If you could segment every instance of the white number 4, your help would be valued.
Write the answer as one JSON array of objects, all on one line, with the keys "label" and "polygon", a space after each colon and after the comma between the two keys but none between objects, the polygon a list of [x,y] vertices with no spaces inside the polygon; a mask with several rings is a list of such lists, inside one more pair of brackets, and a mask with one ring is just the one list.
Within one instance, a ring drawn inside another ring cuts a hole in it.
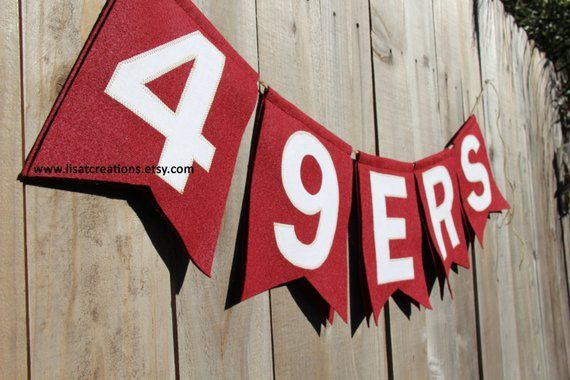
[{"label": "white number 4", "polygon": [[[225,66],[225,56],[209,41],[201,33],[197,31],[120,62],[105,90],[107,94],[134,113],[162,134],[166,139],[158,165],[162,167],[191,166],[195,160],[204,170],[209,171],[216,149],[202,134],[203,127],[213,102]],[[192,60],[195,61],[182,93],[180,101],[175,112],[163,103],[146,85],[148,83]],[[179,192],[183,194],[189,173],[158,173],[161,178]]]}]

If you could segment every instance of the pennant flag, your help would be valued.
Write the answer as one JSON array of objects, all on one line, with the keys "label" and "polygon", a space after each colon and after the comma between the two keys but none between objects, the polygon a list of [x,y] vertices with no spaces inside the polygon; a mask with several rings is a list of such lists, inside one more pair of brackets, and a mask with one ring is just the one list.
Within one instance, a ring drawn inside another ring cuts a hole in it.
[{"label": "pennant flag", "polygon": [[258,75],[233,49],[190,1],[176,0],[110,0],[103,12],[69,77],[26,162],[22,177],[38,179],[52,178],[125,184],[149,187],[163,213],[181,236],[192,259],[201,270],[209,274],[239,146],[243,133],[256,105]]},{"label": "pennant flag", "polygon": [[452,141],[454,148],[454,157],[463,209],[466,216],[481,245],[483,244],[483,238],[487,219],[491,212],[499,212],[510,208],[509,204],[502,195],[493,177],[484,139],[475,116],[471,116],[454,137]]},{"label": "pennant flag", "polygon": [[415,163],[414,173],[418,184],[418,190],[432,244],[439,256],[445,270],[445,275],[448,276],[449,270],[454,263],[466,268],[470,266],[464,229],[459,188],[455,172],[454,149],[446,149],[446,150]]},{"label": "pennant flag", "polygon": [[352,148],[270,89],[265,99],[258,145],[255,155],[251,185],[249,212],[249,226],[244,286],[242,299],[248,298],[266,290],[304,277],[340,316],[347,322],[347,233],[352,191]]},{"label": "pennant flag", "polygon": [[380,157],[359,153],[358,160],[359,198],[361,221],[362,251],[373,312],[377,324],[381,309],[395,291],[399,290],[426,307],[431,309],[422,260],[422,228],[414,177],[414,165]]}]

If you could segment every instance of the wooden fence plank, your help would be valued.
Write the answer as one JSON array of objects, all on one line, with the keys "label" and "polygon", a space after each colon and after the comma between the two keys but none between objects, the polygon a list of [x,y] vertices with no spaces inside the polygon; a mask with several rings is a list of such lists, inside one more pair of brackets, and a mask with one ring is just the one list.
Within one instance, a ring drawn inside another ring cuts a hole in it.
[{"label": "wooden fence plank", "polygon": [[[508,230],[505,225],[508,215],[492,215],[484,241],[485,253],[477,256],[477,280],[479,299],[480,329],[483,376],[493,378],[499,378],[505,376],[520,378],[518,345],[517,340],[514,301],[508,296],[513,290],[513,274],[508,264],[510,255]],[[482,81],[490,81],[484,97],[484,120],[481,125],[485,136],[495,178],[504,195],[512,202],[507,191],[509,187],[505,167],[505,159],[506,153],[501,142],[501,133],[497,128],[499,112],[499,94],[495,90],[500,76],[498,62],[502,47],[498,39],[503,31],[498,29],[501,25],[497,9],[484,2],[478,2],[478,19]],[[504,350],[502,346],[511,348]]]},{"label": "wooden fence plank", "polygon": [[[511,73],[518,70],[517,62],[512,62],[512,56],[517,54],[517,35],[513,35],[512,26],[506,22],[503,8],[498,4],[488,15],[490,27],[487,26],[486,17],[480,16],[481,44],[481,60],[483,79],[488,80],[498,89],[498,95],[491,92],[486,93],[486,125],[492,146],[495,158],[503,167],[497,172],[499,176],[506,179],[508,185],[501,187],[506,190],[506,196],[513,207],[513,222],[506,222],[495,231],[498,232],[504,229],[504,235],[498,237],[498,247],[496,259],[497,272],[491,279],[482,281],[497,281],[498,304],[490,306],[498,311],[499,332],[501,336],[501,347],[503,376],[528,378],[540,376],[544,362],[540,348],[542,343],[533,336],[539,329],[538,323],[536,290],[533,271],[534,267],[532,255],[523,239],[532,238],[532,234],[524,224],[525,216],[529,212],[525,186],[527,179],[521,165],[526,165],[527,156],[521,140],[520,123],[517,107],[518,96],[515,88],[516,84]],[[487,41],[487,29],[489,29],[489,39],[495,38],[495,52],[485,45]],[[490,276],[494,272],[480,271],[480,277]],[[490,23],[494,19],[495,23]]]},{"label": "wooden fence plank", "polygon": [[[268,294],[264,294],[225,310],[226,294],[228,287],[246,179],[250,145],[253,125],[253,114],[252,119],[243,138],[229,195],[213,268],[212,278],[208,278],[195,267],[190,266],[180,293],[176,298],[180,367],[180,378],[252,378],[259,379],[272,377],[272,364],[271,331]],[[255,0],[239,1],[226,0],[222,1],[200,0],[195,3],[232,45],[252,66],[257,69],[257,45]]]},{"label": "wooden fence plank", "polygon": [[[566,288],[570,290],[570,231],[570,215],[567,215],[562,218],[560,224],[562,227],[562,231],[564,234],[564,254],[566,262]],[[570,360],[567,361],[570,362]]]},{"label": "wooden fence plank", "polygon": [[[379,1],[371,0],[371,29],[375,85],[379,154],[404,161],[412,161],[422,156],[436,151],[435,143],[424,145],[420,140],[424,137],[425,141],[443,140],[440,136],[432,132],[433,128],[439,125],[439,121],[435,121],[433,115],[435,108],[435,72],[423,65],[423,58],[430,56],[433,64],[434,52],[425,53],[425,46],[433,48],[433,44],[425,43],[420,39],[426,36],[431,43],[433,36],[433,30],[421,31],[432,22],[421,17],[421,13],[431,9],[429,8],[412,12],[413,8],[400,1]],[[415,311],[407,318],[391,299],[385,307],[390,311],[391,353],[394,378],[415,378],[420,379],[428,377],[427,358],[427,339],[425,311]],[[420,114],[426,114],[425,128],[420,128]],[[416,64],[419,56],[421,65]]]},{"label": "wooden fence plank", "polygon": [[[542,68],[524,32],[516,26],[512,17],[506,15],[500,2],[481,1],[478,8],[483,81],[489,80],[497,91],[491,89],[485,95],[485,125],[495,173],[513,208],[512,220],[502,217],[497,218],[486,241],[493,239],[496,246],[493,255],[478,258],[478,283],[480,304],[483,367],[485,376],[520,377],[524,378],[567,377],[566,359],[567,354],[568,308],[566,290],[558,287],[564,283],[564,275],[560,271],[553,279],[549,279],[558,268],[552,267],[560,263],[562,250],[556,230],[554,204],[537,206],[536,201],[549,202],[543,187],[554,190],[552,164],[554,150],[552,136],[546,138],[532,129],[553,128],[553,119],[538,118],[536,113],[553,106],[546,101],[536,99],[545,97],[537,92],[537,88],[548,88],[547,83],[538,84]],[[538,158],[540,168],[533,171],[533,164]],[[538,156],[533,145],[540,146]]]},{"label": "wooden fence plank", "polygon": [[[438,106],[446,141],[450,139],[458,129],[469,117],[481,88],[477,42],[473,17],[473,5],[472,1],[458,2],[451,0],[433,0],[433,12],[437,62],[436,71],[438,75]],[[454,297],[446,297],[443,301],[436,297],[432,297],[432,305],[435,311],[427,313],[428,337],[428,354],[430,363],[434,362],[433,357],[437,357],[439,362],[444,364],[442,372],[445,378],[478,378],[479,374],[476,310],[474,286],[472,269],[468,270],[458,267],[458,273],[450,275],[450,283]],[[481,105],[478,110],[483,111]],[[473,265],[473,256],[470,263]]]},{"label": "wooden fence plank", "polygon": [[[505,75],[513,84],[513,107],[504,115],[509,118],[508,122],[512,123],[507,135],[507,144],[515,144],[520,147],[514,151],[519,155],[510,159],[517,165],[517,177],[514,181],[515,189],[515,199],[520,196],[516,202],[519,207],[519,212],[514,214],[512,226],[512,233],[520,235],[514,246],[518,257],[519,269],[515,280],[519,285],[519,291],[515,293],[517,316],[526,316],[521,325],[524,329],[519,334],[525,348],[521,350],[521,359],[530,364],[524,377],[549,377],[549,363],[551,359],[547,357],[547,340],[553,338],[548,334],[546,324],[541,312],[541,283],[538,258],[539,226],[548,223],[534,206],[533,201],[535,190],[538,186],[532,175],[530,144],[531,107],[529,103],[528,74],[531,64],[531,49],[525,32],[516,26],[512,17],[505,17],[512,50],[506,49],[508,66]],[[539,221],[539,223],[528,223],[529,219]]]},{"label": "wooden fence plank", "polygon": [[[433,72],[421,65],[416,71],[417,57],[423,58],[424,42],[415,40],[425,36],[433,37],[433,32],[420,32],[426,23],[415,12],[407,14],[406,4],[398,1],[371,1],[371,29],[375,85],[379,154],[404,161],[412,161],[422,156],[420,137],[415,135],[414,130],[421,131],[419,109],[427,110],[426,125],[438,125],[433,120],[433,115],[434,84]],[[428,378],[425,311],[415,311],[407,318],[391,299],[385,308],[390,311],[391,355],[394,378],[418,378]],[[425,145],[426,153],[435,148]],[[421,81],[416,88],[412,82],[416,80]],[[416,74],[416,78],[408,78],[409,73]],[[427,137],[429,128],[425,128],[423,133]],[[426,138],[426,141],[439,140],[435,138]],[[418,30],[412,29],[416,23]],[[424,103],[420,103],[420,99],[424,99]]]},{"label": "wooden fence plank", "polygon": [[[112,199],[91,195],[27,186],[26,193],[27,240],[29,269],[31,375],[46,378],[110,377],[115,378],[173,378],[175,374],[169,274],[135,213],[124,200]],[[26,150],[29,151],[49,111],[103,4],[102,0],[23,1],[23,19],[25,128]]]},{"label": "wooden fence plank", "polygon": [[531,203],[536,213],[536,219],[543,222],[534,224],[536,237],[533,247],[537,262],[537,273],[541,320],[543,326],[542,337],[544,341],[546,362],[545,372],[549,378],[570,378],[570,310],[562,235],[558,218],[557,206],[553,196],[557,189],[556,178],[553,165],[554,155],[562,142],[561,129],[558,112],[554,106],[556,99],[556,73],[552,64],[548,64],[543,54],[531,44],[527,50],[531,52],[525,84],[529,95],[527,105],[530,115],[527,126],[528,131],[526,144],[529,149],[531,178],[529,182],[533,184],[533,198]]},{"label": "wooden fence plank", "polygon": [[[556,197],[557,195],[557,204],[559,204],[560,222],[560,234],[563,238],[564,250],[564,265],[566,269],[567,288],[570,293],[570,215],[568,211],[570,196],[569,189],[566,189],[566,194],[564,191],[564,178],[570,169],[570,142],[563,143],[558,143],[556,155],[557,155],[556,170],[558,171],[557,178],[559,182]],[[560,140],[563,136],[557,136]]]},{"label": "wooden fence plank", "polygon": [[26,291],[24,237],[24,220],[23,187],[16,179],[22,166],[22,147],[21,114],[19,18],[18,0],[5,1],[0,19],[0,59],[2,63],[0,70],[0,92],[4,95],[0,110],[0,118],[2,125],[0,132],[0,161],[3,165],[0,169],[0,303],[2,307],[0,313],[0,378],[23,379],[27,377]]},{"label": "wooden fence plank", "polygon": [[[465,119],[468,105],[475,103],[471,92],[477,92],[479,84],[469,76],[470,70],[478,70],[477,61],[467,61],[473,54],[473,38],[465,33],[471,22],[464,14],[469,7],[450,7],[449,3],[382,1],[372,1],[372,30],[380,154],[406,161],[413,161],[440,151],[451,136]],[[446,290],[444,301],[440,299],[438,290],[434,290],[431,299],[434,311],[413,311],[409,319],[398,309],[392,300],[389,305],[394,378],[415,378],[442,377],[446,378],[477,377],[477,349],[472,277],[470,273],[460,269],[459,276],[452,274],[451,283],[456,295],[453,301]],[[456,52],[445,50],[454,47]]]},{"label": "wooden fence plank", "polygon": [[[341,1],[321,2],[288,0],[279,2],[264,0],[258,2],[259,51],[261,76],[264,81],[329,129],[359,149],[369,152],[375,152],[373,113],[368,5],[366,1],[345,2]],[[387,365],[385,355],[384,327],[368,327],[364,322],[351,338],[351,328],[337,318],[333,326],[328,326],[318,335],[291,296],[286,287],[271,291],[275,374],[277,378],[383,378],[387,376]]]}]

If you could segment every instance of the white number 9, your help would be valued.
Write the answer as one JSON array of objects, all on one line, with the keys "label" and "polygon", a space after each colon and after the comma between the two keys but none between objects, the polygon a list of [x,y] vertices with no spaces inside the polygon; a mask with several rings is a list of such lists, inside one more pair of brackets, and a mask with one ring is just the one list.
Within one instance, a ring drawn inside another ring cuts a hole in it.
[{"label": "white number 9", "polygon": [[[281,172],[283,185],[286,193],[292,204],[306,215],[314,215],[320,212],[320,217],[316,235],[312,243],[308,244],[299,241],[295,232],[295,226],[286,224],[274,223],[274,229],[277,245],[280,251],[287,260],[296,266],[306,269],[317,269],[326,261],[333,243],[337,225],[339,204],[339,188],[336,170],[329,152],[317,138],[308,132],[299,131],[293,134],[288,140],[283,151]],[[301,169],[302,161],[307,156],[311,156],[317,161],[322,174],[321,189],[315,194],[309,193],[303,185],[301,177]]]}]

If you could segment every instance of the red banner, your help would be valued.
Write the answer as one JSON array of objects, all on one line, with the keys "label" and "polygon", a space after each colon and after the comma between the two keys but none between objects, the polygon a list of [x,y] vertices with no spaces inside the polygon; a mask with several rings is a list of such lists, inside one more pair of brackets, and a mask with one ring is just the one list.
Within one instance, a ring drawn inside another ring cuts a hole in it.
[{"label": "red banner", "polygon": [[368,285],[374,317],[377,323],[381,309],[395,291],[399,290],[426,307],[431,308],[422,262],[422,227],[419,210],[414,177],[414,165],[360,153],[358,158],[359,200],[361,220],[362,249]]},{"label": "red banner", "polygon": [[343,320],[347,321],[347,232],[352,192],[352,170],[351,147],[342,141],[270,89],[265,100],[258,146],[255,155],[250,196],[248,245],[243,300],[271,288],[303,277],[307,279]]},{"label": "red banner", "polygon": [[111,0],[102,14],[27,160],[23,173],[25,178],[56,178],[149,186],[159,206],[180,235],[192,259],[200,269],[209,274],[238,150],[242,135],[256,104],[258,75],[233,49],[190,1],[158,0]]},{"label": "red banner", "polygon": [[[258,75],[233,49],[189,0],[109,0],[86,44],[24,165],[22,176],[28,180],[56,179],[119,184],[150,189],[165,217],[177,231],[196,265],[209,276],[240,141],[258,99]],[[250,189],[247,210],[247,251],[244,269],[242,300],[294,280],[303,293],[318,294],[319,309],[326,310],[331,323],[335,311],[347,321],[348,275],[347,238],[353,191],[353,148],[270,89],[265,95],[255,132],[259,132],[248,178]],[[430,309],[423,252],[425,242],[439,258],[447,277],[453,264],[470,267],[465,230],[470,225],[481,242],[489,213],[510,208],[494,181],[482,133],[473,115],[452,139],[452,147],[413,165],[360,153],[357,164],[354,226],[361,239],[362,256],[357,258],[359,272],[364,264],[366,278],[354,277],[368,289],[376,322],[383,305],[398,290]]]},{"label": "red banner", "polygon": [[470,266],[464,228],[458,183],[455,172],[456,168],[452,149],[447,149],[437,154],[416,162],[414,171],[418,185],[418,189],[427,226],[433,247],[438,254],[445,270],[445,275],[448,276],[449,270],[454,263],[466,268]]},{"label": "red banner", "polygon": [[454,156],[463,209],[469,222],[479,241],[483,245],[484,230],[489,213],[509,209],[509,205],[500,192],[492,174],[484,139],[475,116],[471,116],[452,140],[454,147]]}]

